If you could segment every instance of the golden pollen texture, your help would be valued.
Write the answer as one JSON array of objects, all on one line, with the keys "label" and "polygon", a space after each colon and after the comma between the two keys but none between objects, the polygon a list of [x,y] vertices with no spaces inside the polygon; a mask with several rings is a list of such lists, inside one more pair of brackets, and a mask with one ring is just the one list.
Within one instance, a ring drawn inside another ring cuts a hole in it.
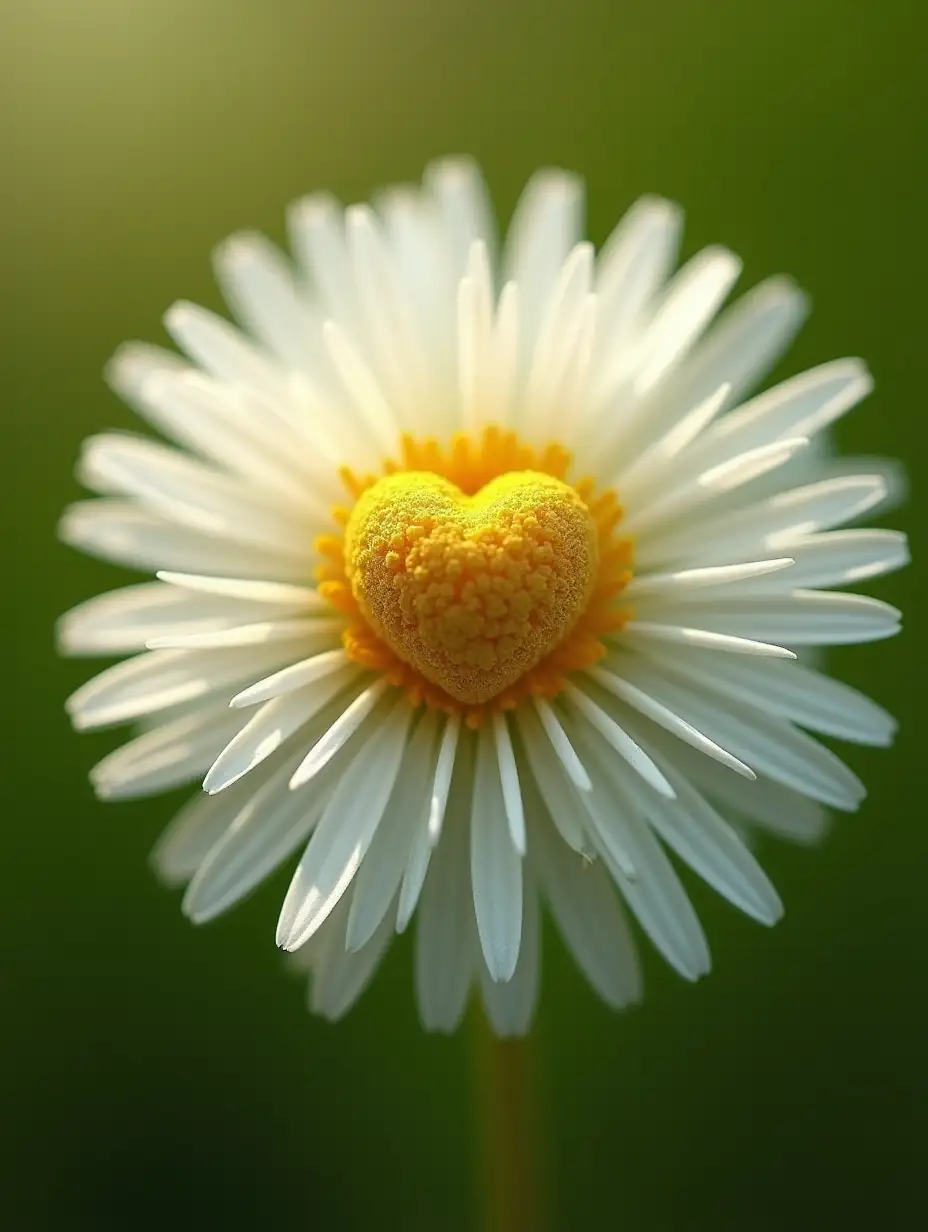
[{"label": "golden pollen texture", "polygon": [[448,479],[429,471],[407,471],[382,477],[360,495],[345,525],[344,568],[355,601],[365,620],[398,657],[458,702],[476,706],[498,696],[562,642],[585,611],[596,581],[600,554],[598,524],[577,491],[554,476],[524,469],[499,476],[469,496]]}]

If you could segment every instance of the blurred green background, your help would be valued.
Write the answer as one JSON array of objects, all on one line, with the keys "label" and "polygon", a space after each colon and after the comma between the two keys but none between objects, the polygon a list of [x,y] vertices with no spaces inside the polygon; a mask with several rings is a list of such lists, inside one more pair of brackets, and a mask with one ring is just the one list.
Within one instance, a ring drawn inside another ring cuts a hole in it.
[{"label": "blurred green background", "polygon": [[[812,293],[815,309],[783,372],[849,353],[868,358],[878,390],[841,428],[842,447],[906,459],[914,495],[894,520],[922,540],[926,439],[923,379],[928,271],[928,14],[909,0],[386,0],[1,0],[3,382],[4,715],[2,792],[3,1134],[0,1227],[21,1230],[348,1228],[465,1229],[473,1223],[466,1037],[423,1037],[414,1018],[408,945],[396,945],[379,980],[345,1023],[333,1029],[304,1013],[302,985],[285,977],[272,934],[286,873],[222,923],[195,931],[150,873],[146,856],[175,800],[104,806],[93,800],[85,772],[117,738],[72,736],[61,705],[91,665],[56,662],[51,631],[58,612],[127,576],[58,547],[53,532],[60,508],[79,494],[70,472],[82,436],[132,419],[101,383],[102,364],[123,338],[164,339],[159,316],[175,297],[219,305],[207,262],[212,245],[235,228],[256,227],[282,239],[285,203],[319,186],[356,201],[383,182],[416,177],[432,155],[469,151],[482,162],[503,215],[537,164],[568,165],[587,177],[591,236],[600,241],[635,195],[652,190],[682,201],[688,212],[687,252],[718,239],[746,257],[743,286],[784,268]],[[552,941],[545,970],[540,1036],[558,1173],[555,1228],[683,1232],[916,1226],[924,1198],[926,1132],[925,821],[916,786],[923,728],[920,566],[882,583],[878,593],[908,610],[903,639],[836,656],[836,668],[900,715],[903,731],[894,752],[849,752],[872,792],[860,815],[841,819],[819,852],[766,843],[762,854],[788,905],[784,923],[768,934],[689,881],[713,943],[716,971],[698,987],[687,986],[647,952],[644,1006],[617,1018],[598,1003]]]}]

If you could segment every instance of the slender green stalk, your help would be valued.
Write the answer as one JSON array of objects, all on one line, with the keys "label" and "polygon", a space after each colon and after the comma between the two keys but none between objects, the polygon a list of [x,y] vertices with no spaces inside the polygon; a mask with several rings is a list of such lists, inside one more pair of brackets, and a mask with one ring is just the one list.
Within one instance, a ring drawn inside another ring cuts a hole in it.
[{"label": "slender green stalk", "polygon": [[474,1088],[480,1206],[479,1216],[481,1232],[543,1232],[547,1225],[547,1173],[542,1158],[543,1125],[536,1050],[533,1038],[500,1040],[488,1025],[482,1007],[472,1010]]}]

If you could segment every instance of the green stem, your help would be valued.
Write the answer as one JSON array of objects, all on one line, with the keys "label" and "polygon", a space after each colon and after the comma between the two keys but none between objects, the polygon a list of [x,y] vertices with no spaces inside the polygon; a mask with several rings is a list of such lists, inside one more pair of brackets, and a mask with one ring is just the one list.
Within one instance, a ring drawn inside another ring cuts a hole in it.
[{"label": "green stem", "polygon": [[537,1060],[533,1039],[498,1039],[487,1022],[483,1009],[478,1006],[473,1010],[474,1077],[475,1111],[481,1204],[479,1226],[482,1232],[542,1232],[546,1224],[543,1188],[541,1101],[539,1097]]}]

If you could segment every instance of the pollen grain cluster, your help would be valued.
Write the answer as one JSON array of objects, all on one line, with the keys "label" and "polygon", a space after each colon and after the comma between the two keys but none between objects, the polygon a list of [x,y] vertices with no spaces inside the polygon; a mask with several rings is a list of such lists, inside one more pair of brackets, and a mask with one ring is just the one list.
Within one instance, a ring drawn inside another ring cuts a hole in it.
[{"label": "pollen grain cluster", "polygon": [[352,513],[345,535],[346,571],[361,612],[373,628],[407,662],[461,703],[476,704],[488,701],[525,672],[566,635],[585,607],[599,566],[596,527],[580,497],[558,479],[531,471],[501,475],[470,498],[448,480],[429,472],[409,472],[386,477],[365,492]]},{"label": "pollen grain cluster", "polygon": [[625,620],[613,601],[629,579],[630,544],[613,534],[622,512],[611,492],[594,499],[591,484],[568,485],[562,477],[570,457],[556,446],[537,452],[520,445],[514,435],[490,428],[476,444],[458,437],[446,454],[433,442],[405,443],[406,468],[388,464],[383,478],[342,475],[356,499],[352,508],[335,511],[345,535],[327,536],[317,544],[326,561],[320,570],[321,593],[352,618],[342,640],[351,658],[405,688],[411,701],[463,712],[471,723],[479,722],[485,707],[509,708],[527,694],[552,696],[561,690],[563,673],[589,664],[602,656],[601,634]]}]

